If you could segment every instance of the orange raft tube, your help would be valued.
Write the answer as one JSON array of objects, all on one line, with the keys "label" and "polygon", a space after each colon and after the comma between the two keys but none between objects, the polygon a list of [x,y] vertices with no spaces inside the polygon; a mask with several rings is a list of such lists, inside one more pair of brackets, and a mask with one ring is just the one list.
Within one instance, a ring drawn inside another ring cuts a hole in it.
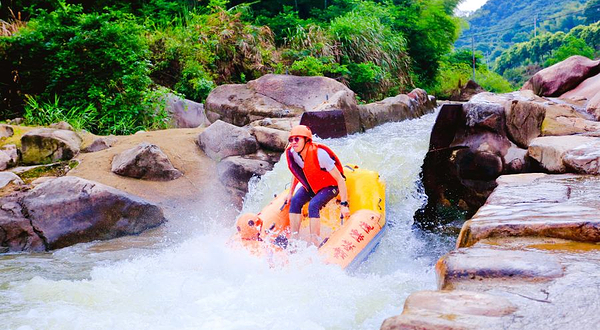
[{"label": "orange raft tube", "polygon": [[[321,245],[318,250],[326,263],[336,264],[345,269],[351,269],[357,267],[376,247],[379,243],[386,227],[385,212],[385,184],[381,181],[377,172],[359,168],[354,165],[345,165],[344,170],[348,192],[348,199],[351,214],[349,218],[344,220],[340,220],[340,202],[339,197],[331,200],[321,211],[321,237],[328,237]],[[285,249],[289,235],[289,205],[283,205],[288,192],[287,190],[280,194],[272,201],[258,214],[245,214],[239,217],[237,227],[238,231],[232,239],[241,241],[245,247],[255,254],[262,255],[265,250],[280,250]],[[309,225],[307,210],[309,205],[305,205],[302,212],[302,222],[300,232],[300,237],[308,237]],[[265,249],[261,249],[260,245],[265,245]]]}]

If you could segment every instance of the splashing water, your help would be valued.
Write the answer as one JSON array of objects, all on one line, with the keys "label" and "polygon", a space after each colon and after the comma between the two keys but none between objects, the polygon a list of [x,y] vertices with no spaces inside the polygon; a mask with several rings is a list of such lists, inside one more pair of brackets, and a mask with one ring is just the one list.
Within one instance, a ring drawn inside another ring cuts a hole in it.
[{"label": "splashing water", "polygon": [[[426,235],[412,229],[412,216],[425,199],[418,186],[418,173],[428,146],[428,141],[435,114],[429,114],[420,119],[382,125],[365,133],[323,141],[338,154],[343,162],[378,171],[386,184],[388,229],[376,251],[354,272],[346,272],[335,266],[318,263],[316,248],[310,247],[290,256],[285,265],[271,268],[268,261],[249,255],[246,251],[234,248],[227,242],[233,231],[233,219],[221,219],[218,214],[222,206],[215,205],[215,210],[200,210],[197,215],[183,219],[173,219],[160,229],[140,236],[121,238],[113,241],[81,244],[44,254],[5,255],[0,257],[0,329],[333,329],[378,329],[385,318],[400,314],[404,300],[413,291],[435,288],[435,276],[432,266],[439,256],[450,249],[452,242],[434,235]],[[253,180],[243,208],[245,212],[257,212],[289,184],[291,177],[285,162],[279,162],[273,171],[268,173],[260,180]]]}]

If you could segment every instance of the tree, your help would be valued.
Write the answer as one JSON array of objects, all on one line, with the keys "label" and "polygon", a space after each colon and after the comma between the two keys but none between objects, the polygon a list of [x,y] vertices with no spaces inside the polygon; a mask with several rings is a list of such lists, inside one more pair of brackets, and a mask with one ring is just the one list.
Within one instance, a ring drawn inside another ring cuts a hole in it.
[{"label": "tree", "polygon": [[591,24],[600,21],[600,0],[590,0],[586,5],[584,12],[584,16],[586,17],[586,22],[587,24]]}]

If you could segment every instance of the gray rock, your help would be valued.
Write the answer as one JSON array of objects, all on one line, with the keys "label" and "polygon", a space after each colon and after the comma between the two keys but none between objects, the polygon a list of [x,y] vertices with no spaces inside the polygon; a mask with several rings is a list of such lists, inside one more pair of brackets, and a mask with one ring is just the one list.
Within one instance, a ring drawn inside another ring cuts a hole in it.
[{"label": "gray rock", "polygon": [[17,202],[18,197],[5,197],[0,199],[0,253],[13,252],[41,252],[45,250],[45,246],[43,241],[35,232],[29,220],[23,216],[21,207]]},{"label": "gray rock", "polygon": [[2,188],[6,186],[12,182],[12,183],[19,184],[24,184],[24,183],[19,176],[11,172],[0,172],[0,188]]},{"label": "gray rock", "polygon": [[14,135],[14,131],[12,127],[8,125],[2,124],[0,124],[0,138],[3,138],[10,137]]},{"label": "gray rock", "polygon": [[91,181],[75,177],[62,177],[40,184],[21,200],[24,210],[36,231],[41,236],[48,250],[65,247],[78,243],[110,239],[126,235],[138,234],[147,229],[157,226],[166,221],[161,208],[157,205],[108,186]]},{"label": "gray rock", "polygon": [[43,164],[50,163],[62,160],[69,160],[79,153],[82,140],[75,132],[68,130],[59,130],[47,128],[42,128],[31,131],[22,136],[21,140],[22,162],[25,164]]},{"label": "gray rock", "polygon": [[211,158],[217,161],[229,156],[244,155],[253,153],[258,150],[258,143],[255,137],[250,134],[249,130],[218,120],[202,132],[198,137],[198,143],[201,149]]},{"label": "gray rock", "polygon": [[4,170],[10,167],[17,166],[19,159],[19,154],[16,145],[12,144],[2,146],[0,150],[0,170]]},{"label": "gray rock", "polygon": [[255,136],[258,143],[263,147],[271,150],[280,151],[284,151],[287,145],[288,141],[289,132],[260,126],[252,127],[251,133]]},{"label": "gray rock", "polygon": [[171,126],[177,128],[186,128],[205,127],[210,125],[205,112],[204,105],[190,100],[184,99],[172,94],[170,94],[166,99],[166,111],[168,112],[171,119]]},{"label": "gray rock", "polygon": [[217,166],[217,169],[220,181],[227,187],[234,188],[246,192],[248,189],[248,182],[254,175],[259,177],[263,175],[268,171],[272,170],[273,166],[268,162],[264,160],[248,158],[249,157],[234,156],[223,159]]},{"label": "gray rock", "polygon": [[576,173],[598,175],[600,174],[600,138],[584,144],[567,151],[564,155],[563,160],[565,164],[576,172]]},{"label": "gray rock", "polygon": [[69,130],[74,131],[73,127],[68,123],[64,121],[59,121],[61,122],[50,124],[49,127],[52,128],[62,130]]},{"label": "gray rock", "polygon": [[88,146],[83,149],[82,152],[90,153],[99,151],[107,149],[111,147],[117,142],[117,138],[114,136],[103,136],[105,137],[100,137],[96,139]]},{"label": "gray rock", "polygon": [[124,176],[146,180],[161,181],[167,181],[177,179],[183,175],[179,170],[175,169],[166,155],[156,145],[143,142],[137,146],[127,150],[115,156],[112,161],[112,172]]},{"label": "gray rock", "polygon": [[565,173],[567,170],[563,159],[565,154],[569,151],[582,146],[588,143],[594,143],[599,140],[599,138],[582,136],[549,136],[547,137],[539,137],[531,141],[528,151],[528,155],[539,163],[546,170],[551,173]]}]

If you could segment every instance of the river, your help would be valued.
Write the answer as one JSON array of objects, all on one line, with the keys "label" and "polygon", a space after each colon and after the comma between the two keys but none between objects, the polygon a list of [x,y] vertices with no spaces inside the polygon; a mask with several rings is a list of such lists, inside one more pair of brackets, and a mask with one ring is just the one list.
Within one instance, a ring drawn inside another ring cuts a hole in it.
[{"label": "river", "polygon": [[[231,247],[227,242],[233,231],[234,218],[220,216],[227,206],[221,205],[173,219],[159,229],[138,236],[78,245],[43,254],[10,254],[0,256],[0,329],[236,329],[378,329],[384,319],[401,313],[404,301],[411,292],[436,288],[434,266],[438,258],[453,247],[454,239],[423,233],[412,228],[412,215],[426,201],[418,182],[420,167],[428,147],[429,136],[436,114],[430,114],[418,119],[386,124],[362,133],[343,138],[322,141],[335,151],[342,161],[378,171],[386,184],[387,213],[388,229],[376,251],[356,270],[349,272],[316,261],[315,247],[302,249],[290,257],[284,265],[273,266],[268,262]],[[243,208],[245,212],[259,210],[291,180],[285,163],[280,162],[261,179],[252,181]]]}]

